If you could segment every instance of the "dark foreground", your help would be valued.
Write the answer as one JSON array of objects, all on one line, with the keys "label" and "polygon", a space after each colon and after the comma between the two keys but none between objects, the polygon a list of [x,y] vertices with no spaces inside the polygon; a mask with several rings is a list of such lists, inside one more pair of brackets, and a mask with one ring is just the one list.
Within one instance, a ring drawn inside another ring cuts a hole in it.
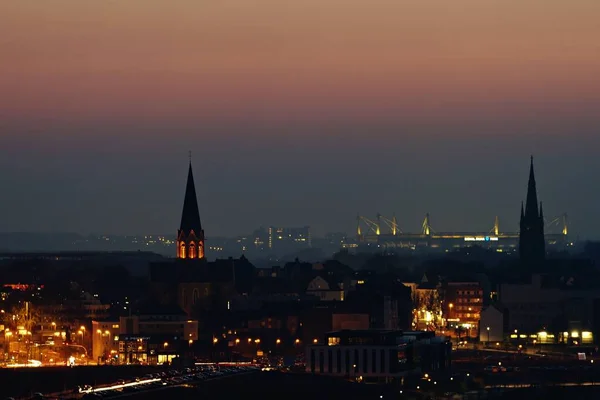
[{"label": "dark foreground", "polygon": [[498,394],[491,393],[487,398],[502,400],[535,400],[539,399],[548,400],[585,400],[600,399],[600,386],[594,387],[586,386],[584,387],[547,387],[531,389],[524,389],[512,390],[496,393]]},{"label": "dark foreground", "polygon": [[[419,393],[413,392],[400,394],[398,388],[353,383],[336,378],[331,378],[306,374],[297,374],[274,372],[262,372],[258,372],[208,381],[193,385],[161,389],[151,392],[130,394],[124,397],[133,400],[161,400],[167,398],[182,400],[196,400],[200,398],[243,398],[247,399],[276,398],[287,400],[308,400],[351,399],[355,400],[370,399],[415,399],[422,400],[435,398],[440,399],[453,398],[438,394],[436,398],[432,393]],[[466,393],[462,399],[469,400],[481,399],[496,400],[557,400],[600,399],[600,386],[566,387],[545,387],[521,389],[496,389],[492,390]]]},{"label": "dark foreground", "polygon": [[243,398],[247,399],[278,398],[285,400],[295,399],[318,400],[341,399],[379,399],[381,395],[385,395],[383,388],[373,385],[362,385],[334,378],[321,377],[304,374],[297,374],[274,372],[263,372],[259,372],[210,381],[203,382],[195,386],[183,387],[178,387],[147,393],[142,393],[126,396],[132,400],[161,400],[167,398],[182,400],[204,398]]},{"label": "dark foreground", "polygon": [[0,380],[1,384],[0,399],[7,396],[18,398],[28,396],[35,392],[50,393],[73,389],[79,385],[88,384],[94,386],[115,382],[119,379],[127,379],[165,370],[164,367],[118,366],[83,366],[70,368],[69,367],[25,368],[10,369],[6,368],[0,369]]}]

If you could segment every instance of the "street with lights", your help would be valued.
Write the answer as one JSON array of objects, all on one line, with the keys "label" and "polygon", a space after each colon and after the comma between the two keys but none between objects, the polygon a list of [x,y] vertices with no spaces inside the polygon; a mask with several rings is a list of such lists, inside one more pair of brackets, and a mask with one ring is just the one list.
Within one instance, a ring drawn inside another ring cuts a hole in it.
[{"label": "street with lights", "polygon": [[145,395],[153,392],[180,387],[192,386],[207,381],[229,378],[238,375],[248,374],[259,371],[258,367],[249,365],[239,366],[228,366],[204,365],[178,369],[172,369],[165,371],[147,374],[143,376],[126,379],[122,379],[96,386],[82,384],[62,391],[50,393],[35,392],[29,395],[14,398],[15,400],[42,399],[89,399],[87,400],[130,397],[134,395]]}]

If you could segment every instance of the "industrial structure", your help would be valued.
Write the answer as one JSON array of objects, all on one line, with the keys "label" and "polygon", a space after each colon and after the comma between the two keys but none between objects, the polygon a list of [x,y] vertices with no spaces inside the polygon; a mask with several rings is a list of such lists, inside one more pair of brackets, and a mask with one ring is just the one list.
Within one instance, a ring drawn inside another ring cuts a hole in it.
[{"label": "industrial structure", "polygon": [[[489,248],[493,248],[500,252],[518,249],[521,240],[522,254],[527,262],[537,258],[542,258],[546,248],[562,249],[569,245],[567,215],[566,213],[548,220],[544,218],[541,204],[538,206],[532,156],[530,168],[526,208],[521,207],[520,232],[502,232],[500,228],[499,219],[496,215],[493,227],[489,232],[437,232],[432,228],[429,213],[425,216],[420,233],[405,233],[400,229],[395,215],[390,219],[378,213],[374,221],[361,215],[357,216],[357,239],[358,245],[374,245],[385,248],[402,248],[414,250],[418,248],[439,248],[445,250],[473,245]],[[557,226],[561,227],[560,233],[543,233],[555,230]]]},{"label": "industrial structure", "polygon": [[[495,219],[493,227],[489,232],[436,232],[432,227],[430,221],[430,215],[426,214],[422,224],[421,233],[408,233],[401,230],[394,215],[390,220],[379,213],[374,220],[361,216],[357,216],[357,241],[359,245],[364,244],[377,245],[387,248],[402,248],[414,250],[421,247],[448,249],[464,247],[475,244],[484,247],[501,249],[518,249],[520,232],[501,232],[498,216]],[[561,227],[561,233],[545,233],[546,247],[554,248],[568,245],[568,230],[567,213],[545,221],[546,231],[552,230],[551,228]]]}]

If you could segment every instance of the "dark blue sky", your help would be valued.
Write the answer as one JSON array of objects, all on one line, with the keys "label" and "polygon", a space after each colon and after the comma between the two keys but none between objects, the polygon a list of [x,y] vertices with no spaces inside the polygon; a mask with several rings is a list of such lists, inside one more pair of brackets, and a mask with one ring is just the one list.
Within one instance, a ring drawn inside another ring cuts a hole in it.
[{"label": "dark blue sky", "polygon": [[[538,132],[527,128],[516,134],[520,129],[462,121],[455,126],[438,123],[347,126],[343,123],[261,125],[259,129],[247,126],[216,125],[193,128],[183,126],[85,125],[67,127],[46,122],[44,127],[30,129],[5,125],[1,143],[0,184],[3,189],[1,213],[2,231],[62,231],[116,233],[175,233],[180,216],[188,162],[187,151],[191,148],[202,218],[208,235],[231,235],[247,232],[261,225],[312,225],[317,234],[332,231],[354,231],[356,212],[372,218],[378,212],[389,216],[395,211],[403,231],[418,231],[424,213],[430,212],[433,228],[438,231],[490,230],[495,215],[500,216],[501,230],[516,231],[520,204],[525,197],[529,155],[535,155],[539,194],[548,217],[568,212],[572,224],[571,231],[586,237],[596,237],[599,159],[595,154],[600,141],[593,127],[559,126]],[[78,138],[78,132],[87,132],[86,138]]]}]

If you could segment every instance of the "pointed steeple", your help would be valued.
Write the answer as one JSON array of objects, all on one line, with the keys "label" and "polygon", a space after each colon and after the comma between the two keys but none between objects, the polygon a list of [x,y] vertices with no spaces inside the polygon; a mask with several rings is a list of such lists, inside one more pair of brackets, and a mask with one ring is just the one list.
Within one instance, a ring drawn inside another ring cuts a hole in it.
[{"label": "pointed steeple", "polygon": [[525,215],[524,212],[524,205],[522,200],[521,205],[521,214],[520,219],[522,223],[523,220]]},{"label": "pointed steeple", "polygon": [[537,193],[533,161],[533,156],[531,156],[531,159],[529,177],[527,195],[525,207],[525,217],[531,218],[539,215],[538,206]]},{"label": "pointed steeple", "polygon": [[544,224],[542,202],[538,203],[533,161],[532,155],[530,166],[529,178],[525,208],[521,203],[520,231],[519,244],[520,259],[529,266],[539,267],[543,263],[545,256],[545,247]]},{"label": "pointed steeple", "polygon": [[202,228],[198,206],[190,154],[190,160],[183,208],[180,226],[177,235],[177,258],[182,259],[204,259],[205,255],[204,250],[204,232]]},{"label": "pointed steeple", "polygon": [[187,181],[184,202],[182,216],[180,226],[180,230],[189,234],[192,231],[199,233],[202,229],[200,218],[193,174],[192,165],[190,160]]}]

